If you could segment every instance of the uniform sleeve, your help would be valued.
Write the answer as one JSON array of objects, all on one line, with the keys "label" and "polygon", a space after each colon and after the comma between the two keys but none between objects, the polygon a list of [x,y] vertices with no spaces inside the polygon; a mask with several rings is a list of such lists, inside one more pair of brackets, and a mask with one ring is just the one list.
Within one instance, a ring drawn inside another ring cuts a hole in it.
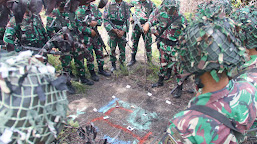
[{"label": "uniform sleeve", "polygon": [[109,15],[109,9],[110,3],[108,3],[105,7],[103,16],[104,20],[104,26],[107,32],[109,32],[113,29],[114,29],[108,21]]},{"label": "uniform sleeve", "polygon": [[97,24],[97,26],[101,26],[103,21],[102,18],[102,14],[99,9],[95,6],[96,10],[95,8],[95,14],[94,14],[96,18]]},{"label": "uniform sleeve", "polygon": [[16,29],[17,31],[15,19],[13,16],[8,23],[5,31],[4,37],[3,39],[5,43],[15,44],[14,43],[14,42],[16,38]]},{"label": "uniform sleeve", "polygon": [[160,11],[161,8],[162,10],[162,6],[160,6],[154,10],[150,15],[147,23],[149,23],[150,27],[155,26],[157,23],[158,25],[158,18]]},{"label": "uniform sleeve", "polygon": [[85,18],[83,14],[82,14],[84,10],[85,9],[79,8],[75,13],[76,20],[76,24],[79,31],[79,32],[89,34],[87,35],[91,35],[91,28],[88,26],[83,25],[83,22],[82,22],[84,19]]},{"label": "uniform sleeve", "polygon": [[127,12],[126,10],[127,17],[126,20],[123,25],[122,30],[123,31],[128,32],[129,31],[130,21],[129,22],[130,19],[131,10],[130,12],[130,5],[128,3],[124,3],[126,4],[126,8]]}]

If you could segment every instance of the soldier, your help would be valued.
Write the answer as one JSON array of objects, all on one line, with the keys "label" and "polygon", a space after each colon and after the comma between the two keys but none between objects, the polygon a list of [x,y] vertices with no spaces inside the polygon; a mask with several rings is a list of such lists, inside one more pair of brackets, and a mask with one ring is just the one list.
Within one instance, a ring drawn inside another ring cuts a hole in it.
[{"label": "soldier", "polygon": [[104,24],[105,28],[109,35],[109,45],[111,49],[110,58],[111,63],[112,61],[112,66],[111,70],[112,72],[117,69],[116,68],[116,56],[115,52],[117,45],[118,45],[120,53],[119,58],[120,63],[121,67],[125,66],[123,65],[125,61],[125,47],[127,42],[126,39],[126,34],[129,30],[130,7],[128,3],[121,0],[112,0],[105,5],[104,16]]},{"label": "soldier", "polygon": [[[183,26],[185,22],[185,20],[183,16],[179,14],[179,1],[175,0],[165,0],[150,16],[148,21],[144,26],[144,32],[147,33],[150,27],[154,26],[158,24],[159,24],[160,28],[157,28],[159,34],[156,34],[158,39],[160,43],[160,65],[159,78],[158,82],[153,84],[152,87],[156,87],[163,86],[164,77],[165,77],[168,68],[174,67],[175,72],[176,74],[177,80],[179,83],[180,77],[178,74],[175,56],[178,50],[175,47],[177,43],[178,37],[179,37],[181,33],[181,29]],[[176,90],[174,97],[177,98],[181,96],[182,90],[182,85],[180,85]]]},{"label": "soldier", "polygon": [[181,44],[179,54],[179,58],[184,73],[194,74],[196,78],[196,84],[201,90],[189,103],[187,109],[176,114],[170,122],[171,123],[167,131],[170,137],[169,140],[174,141],[179,144],[186,143],[239,143],[241,137],[252,125],[256,117],[257,108],[256,101],[257,96],[256,89],[253,85],[245,80],[229,80],[230,73],[232,68],[242,64],[245,60],[246,55],[245,50],[241,45],[239,41],[235,36],[234,31],[235,31],[233,21],[218,17],[221,15],[208,15],[210,13],[205,13],[206,15],[199,15],[197,20],[193,21],[191,25],[187,27],[181,40]]},{"label": "soldier", "polygon": [[[90,50],[91,55],[93,55],[93,49],[95,53],[98,65],[98,73],[107,77],[111,76],[109,72],[108,74],[103,68],[104,63],[103,48],[104,43],[101,43],[99,39],[101,38],[101,37],[97,29],[97,26],[101,26],[102,22],[102,14],[99,10],[95,4],[89,3],[93,1],[88,1],[88,2],[80,6],[79,7],[76,11],[76,20],[77,18],[79,24],[78,28],[80,32],[81,38],[83,42],[88,48],[89,52]],[[88,65],[88,69],[91,75],[92,80],[97,81],[99,81],[99,77],[95,74],[94,67],[94,63],[89,63]]]},{"label": "soldier", "polygon": [[[93,81],[88,80],[86,77],[84,62],[84,58],[86,57],[87,61],[93,62],[93,57],[87,49],[85,45],[78,41],[77,35],[78,31],[76,26],[76,22],[74,20],[75,16],[75,12],[64,12],[64,7],[65,3],[63,2],[62,2],[59,7],[59,8],[54,10],[51,15],[47,18],[47,27],[48,33],[52,36],[64,27],[69,27],[67,28],[71,31],[68,33],[64,33],[56,34],[62,36],[62,40],[54,42],[53,43],[62,53],[61,57],[60,55],[60,60],[61,60],[64,73],[65,73],[72,77],[73,75],[71,70],[71,66],[70,66],[72,58],[74,58],[76,69],[80,78],[81,83],[88,85],[94,85]],[[76,42],[72,44],[71,40],[72,41]],[[65,42],[60,43],[60,41],[64,41]],[[71,39],[68,37],[72,37]],[[71,42],[66,42],[69,41]]]},{"label": "soldier", "polygon": [[[145,48],[148,62],[152,63],[151,62],[151,56],[152,58],[151,49],[152,37],[150,32],[145,34],[142,32],[144,32],[142,28],[147,21],[151,13],[156,7],[154,3],[150,0],[134,0],[130,2],[133,7],[134,5],[135,11],[131,20],[131,22],[135,25],[133,31],[132,32],[132,39],[133,45],[132,49],[131,60],[128,64],[128,66],[131,66],[135,64],[136,62],[136,55],[138,47],[138,43],[141,36],[143,37],[145,44]],[[138,23],[134,23],[135,22],[133,21],[137,21]],[[137,24],[136,26],[135,24]],[[142,26],[139,26],[140,25]]]},{"label": "soldier", "polygon": [[248,54],[250,58],[250,60],[245,63],[237,69],[235,69],[235,75],[234,77],[239,75],[239,74],[243,73],[245,74],[240,75],[240,78],[243,78],[250,82],[252,82],[255,86],[257,89],[257,69],[256,71],[257,65],[257,49],[256,51],[257,45],[257,37],[256,39],[257,31],[257,27],[255,26],[257,21],[257,13],[256,8],[252,7],[243,7],[243,8],[236,10],[231,17],[233,19],[238,22],[241,27],[242,28],[240,32],[239,37],[244,47],[248,50]]},{"label": "soldier", "polygon": [[[40,16],[33,13],[28,9],[27,9],[25,13],[22,21],[19,25],[16,21],[15,16],[12,17],[7,25],[6,30],[4,36],[4,41],[7,45],[7,50],[10,51],[14,51],[18,52],[23,50],[22,45],[27,46],[41,48],[45,44],[48,39],[47,35]],[[15,45],[16,40],[20,46]]]}]

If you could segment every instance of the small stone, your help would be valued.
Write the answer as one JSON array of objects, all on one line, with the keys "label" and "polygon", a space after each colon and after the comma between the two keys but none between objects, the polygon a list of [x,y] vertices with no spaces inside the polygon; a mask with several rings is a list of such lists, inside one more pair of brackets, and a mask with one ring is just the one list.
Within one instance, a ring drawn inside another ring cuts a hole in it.
[{"label": "small stone", "polygon": [[167,105],[168,104],[170,104],[172,103],[168,100],[166,100]]},{"label": "small stone", "polygon": [[97,109],[95,108],[92,110],[95,112],[97,112]]},{"label": "small stone", "polygon": [[126,88],[128,88],[128,89],[132,87],[129,85],[127,85]]},{"label": "small stone", "polygon": [[152,93],[148,92],[147,94],[148,96],[152,96]]}]

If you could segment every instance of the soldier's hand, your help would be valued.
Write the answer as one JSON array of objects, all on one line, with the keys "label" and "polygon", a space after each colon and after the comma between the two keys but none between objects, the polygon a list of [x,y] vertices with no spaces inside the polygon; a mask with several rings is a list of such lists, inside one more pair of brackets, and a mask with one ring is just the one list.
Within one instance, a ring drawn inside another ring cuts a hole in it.
[{"label": "soldier's hand", "polygon": [[92,29],[91,30],[91,36],[94,37],[96,36],[96,32]]},{"label": "soldier's hand", "polygon": [[118,33],[118,37],[122,38],[121,37],[123,36],[125,32],[120,30],[118,30],[119,32]]},{"label": "soldier's hand", "polygon": [[112,29],[113,32],[117,35],[118,35],[119,31],[118,29]]},{"label": "soldier's hand", "polygon": [[146,34],[149,30],[150,26],[149,23],[145,23],[143,27],[144,33]]},{"label": "soldier's hand", "polygon": [[132,17],[131,18],[130,16],[130,21],[133,25],[134,21]]},{"label": "soldier's hand", "polygon": [[159,33],[157,32],[154,33],[155,36],[159,36]]},{"label": "soldier's hand", "polygon": [[97,25],[97,21],[91,21],[89,25],[92,27],[95,27]]}]

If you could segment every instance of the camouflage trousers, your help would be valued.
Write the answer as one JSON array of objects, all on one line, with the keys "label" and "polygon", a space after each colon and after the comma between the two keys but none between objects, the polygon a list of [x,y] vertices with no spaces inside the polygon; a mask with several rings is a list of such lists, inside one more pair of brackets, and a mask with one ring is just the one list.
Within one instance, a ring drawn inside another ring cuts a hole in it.
[{"label": "camouflage trousers", "polygon": [[[125,53],[126,41],[125,41],[120,38],[115,37],[117,36],[110,35],[109,40],[108,40],[111,51],[110,54],[110,60],[111,62],[115,62],[117,61],[116,54],[116,49],[117,45],[118,45],[120,53],[119,58],[120,63],[124,63],[126,58],[125,55]],[[125,38],[126,37],[126,33],[124,33]]]},{"label": "camouflage trousers", "polygon": [[87,65],[88,67],[93,64],[94,60],[94,58],[86,48],[81,48],[83,47],[76,46],[76,48],[74,48],[71,54],[72,55],[65,55],[61,57],[62,67],[63,65],[63,71],[71,73],[71,67],[70,62],[71,64],[72,57],[74,57],[74,61],[75,63],[76,69],[78,72],[79,77],[84,76],[85,76],[86,73],[85,72],[84,58],[88,59],[87,60]]},{"label": "camouflage trousers", "polygon": [[[93,53],[94,50],[94,54],[95,53],[98,66],[103,66],[104,64],[104,60],[103,51],[102,44],[101,46],[100,42],[96,41],[98,42],[93,42],[93,39],[91,39],[91,45],[88,45],[88,49],[92,56],[93,56]],[[88,69],[90,70],[94,70],[94,63],[88,63],[90,61],[87,61],[88,64]],[[94,57],[93,57],[93,61],[94,61]]]},{"label": "camouflage trousers", "polygon": [[63,52],[63,55],[60,56],[60,60],[62,65],[63,72],[67,72],[69,74],[73,73],[72,72],[71,65],[72,57],[73,53],[71,52]]},{"label": "camouflage trousers", "polygon": [[182,72],[179,71],[180,68],[178,67],[177,62],[175,55],[177,52],[177,50],[171,46],[165,45],[165,44],[161,42],[159,43],[160,45],[159,49],[160,57],[159,55],[160,63],[160,67],[159,74],[157,75],[164,77],[167,73],[168,68],[173,68],[174,72],[176,76],[177,82],[179,82],[180,81]]},{"label": "camouflage trousers", "polygon": [[133,30],[132,33],[132,39],[131,39],[133,43],[132,50],[132,54],[135,54],[136,55],[138,48],[138,44],[141,36],[142,36],[145,44],[145,47],[147,58],[151,58],[152,56],[151,45],[149,45],[153,42],[152,41],[151,33],[149,32],[146,34],[142,33],[140,30]]}]

